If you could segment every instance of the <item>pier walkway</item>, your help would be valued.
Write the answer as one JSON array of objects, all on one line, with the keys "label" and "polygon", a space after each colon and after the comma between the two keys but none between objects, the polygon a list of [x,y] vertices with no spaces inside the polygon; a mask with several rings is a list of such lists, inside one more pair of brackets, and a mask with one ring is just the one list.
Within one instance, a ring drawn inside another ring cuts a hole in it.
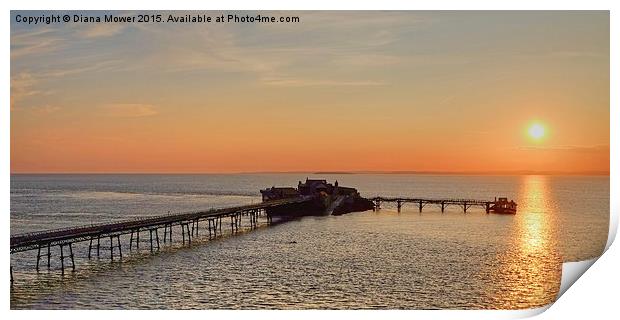
[{"label": "pier walkway", "polygon": [[[122,258],[121,235],[130,234],[130,249],[135,245],[138,249],[140,244],[140,232],[149,232],[151,252],[159,249],[159,229],[163,229],[163,242],[172,241],[172,234],[173,226],[179,226],[183,244],[187,242],[191,244],[192,236],[198,235],[198,222],[207,220],[209,237],[216,236],[222,232],[222,219],[230,218],[231,233],[236,233],[241,225],[241,217],[248,217],[250,226],[254,229],[258,223],[258,217],[263,215],[267,217],[267,221],[271,223],[271,218],[266,209],[295,204],[301,204],[312,200],[314,198],[307,196],[300,197],[268,201],[236,207],[214,209],[203,211],[162,215],[146,217],[109,223],[70,227],[67,228],[20,234],[10,236],[10,253],[34,250],[38,250],[36,268],[38,272],[41,259],[46,256],[48,269],[50,265],[50,247],[59,245],[61,267],[63,274],[65,267],[65,259],[70,259],[71,267],[74,271],[75,267],[72,243],[89,241],[88,258],[95,254],[99,257],[101,249],[110,249],[110,259],[114,261],[115,251],[118,257]],[[109,239],[109,247],[103,248],[101,239]],[[45,248],[47,252],[42,254],[41,250]]]},{"label": "pier walkway", "polygon": [[467,213],[467,210],[472,207],[480,207],[484,209],[486,213],[490,213],[493,205],[496,201],[492,201],[469,199],[435,199],[419,198],[397,197],[374,197],[369,199],[374,202],[375,210],[379,210],[382,203],[396,203],[398,212],[400,212],[402,207],[405,203],[412,203],[417,205],[420,213],[426,205],[435,205],[441,208],[442,214],[448,206],[457,206],[462,208],[464,213]]},{"label": "pier walkway", "polygon": [[[162,215],[145,217],[115,222],[72,227],[21,234],[11,235],[10,240],[10,254],[37,249],[36,264],[36,270],[39,271],[41,261],[46,259],[48,271],[50,269],[51,247],[59,247],[60,254],[59,261],[63,275],[67,266],[75,271],[75,266],[73,244],[88,241],[88,260],[93,256],[100,257],[100,251],[109,251],[110,260],[123,257],[121,239],[126,240],[129,234],[129,251],[134,247],[139,250],[141,233],[148,232],[147,245],[150,241],[150,253],[160,249],[160,229],[163,229],[163,243],[172,242],[173,226],[177,227],[177,240],[179,233],[184,246],[187,241],[190,245],[193,237],[198,236],[199,222],[207,221],[209,240],[222,234],[222,219],[230,219],[231,234],[237,233],[241,226],[241,217],[247,217],[251,230],[258,226],[259,216],[265,216],[270,224],[271,218],[268,209],[288,208],[292,205],[301,205],[314,200],[315,196],[298,196],[298,197],[264,201],[259,203],[227,208],[221,208],[202,211]],[[382,197],[378,196],[369,199],[374,203],[374,210],[380,210],[382,203],[395,203],[399,212],[405,203],[415,203],[421,212],[426,205],[434,205],[440,207],[443,213],[448,206],[459,206],[465,214],[470,207],[482,207],[487,213],[494,212],[497,201],[492,201],[468,199],[438,199],[395,197]],[[11,265],[11,281],[13,281],[13,269]]]}]

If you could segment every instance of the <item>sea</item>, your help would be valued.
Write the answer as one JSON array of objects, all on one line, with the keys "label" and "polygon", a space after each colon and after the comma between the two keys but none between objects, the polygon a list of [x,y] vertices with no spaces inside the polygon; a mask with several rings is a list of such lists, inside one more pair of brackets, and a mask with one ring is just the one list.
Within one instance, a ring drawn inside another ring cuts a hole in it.
[{"label": "sea", "polygon": [[[362,196],[400,196],[424,198],[459,198],[492,200],[496,197],[507,197],[519,203],[517,215],[486,214],[483,208],[472,207],[465,214],[459,206],[448,207],[443,214],[438,206],[427,205],[420,213],[416,204],[405,204],[400,212],[391,204],[384,203],[380,210],[352,213],[340,216],[311,216],[285,221],[259,219],[259,228],[249,229],[249,221],[242,220],[242,232],[234,234],[227,232],[215,239],[209,239],[206,222],[200,222],[199,236],[184,245],[180,241],[180,229],[173,229],[173,240],[151,253],[148,232],[142,235],[140,249],[129,249],[129,235],[121,237],[123,258],[110,260],[109,251],[102,250],[100,257],[88,258],[88,242],[74,243],[75,271],[69,268],[61,275],[58,247],[52,247],[50,271],[45,256],[41,258],[41,270],[36,272],[37,250],[10,254],[14,280],[10,294],[10,309],[524,309],[544,306],[556,300],[560,285],[562,262],[590,259],[602,254],[607,240],[610,211],[609,176],[550,176],[544,175],[500,176],[395,174],[332,174],[288,173],[282,174],[91,174],[10,175],[10,235],[180,212],[186,212],[261,202],[259,190],[273,186],[294,186],[308,178],[318,178],[357,188]],[[103,239],[102,247],[109,245],[109,239]]]}]

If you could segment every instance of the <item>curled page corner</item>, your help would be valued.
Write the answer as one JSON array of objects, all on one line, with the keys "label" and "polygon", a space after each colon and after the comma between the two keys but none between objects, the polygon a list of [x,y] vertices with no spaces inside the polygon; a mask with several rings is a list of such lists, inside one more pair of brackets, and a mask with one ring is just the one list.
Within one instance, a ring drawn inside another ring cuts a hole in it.
[{"label": "curled page corner", "polygon": [[607,242],[604,250],[601,256],[587,260],[575,262],[566,262],[562,264],[562,274],[560,288],[557,296],[556,301],[598,260],[609,248],[614,241],[617,233],[618,217],[614,214],[610,214],[609,229]]},{"label": "curled page corner", "polygon": [[562,274],[560,288],[556,300],[557,301],[567,290],[571,286],[598,260],[598,257],[593,259],[575,262],[566,262],[562,264]]}]

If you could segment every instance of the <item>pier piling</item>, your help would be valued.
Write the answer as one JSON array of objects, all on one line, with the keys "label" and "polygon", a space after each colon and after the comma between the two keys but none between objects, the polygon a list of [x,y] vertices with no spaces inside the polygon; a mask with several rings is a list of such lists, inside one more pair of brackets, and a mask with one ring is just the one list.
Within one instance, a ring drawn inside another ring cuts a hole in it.
[{"label": "pier piling", "polygon": [[97,251],[96,249],[97,254],[97,258],[101,257],[100,256],[100,236],[97,236]]},{"label": "pier piling", "polygon": [[64,257],[65,259],[64,254],[63,245],[60,245],[60,253],[61,267],[61,271],[64,276]]},{"label": "pier piling", "polygon": [[120,235],[118,235],[116,236],[117,240],[119,255],[119,257],[122,261],[122,248],[120,240]]},{"label": "pier piling", "polygon": [[47,269],[50,270],[51,266],[50,259],[51,261],[51,254],[50,245],[52,244],[48,243],[47,248]]},{"label": "pier piling", "polygon": [[130,234],[130,245],[129,249],[131,252],[132,248],[134,234],[134,231],[132,230]]},{"label": "pier piling", "polygon": [[37,254],[36,269],[37,273],[39,270],[39,265],[41,254],[41,246],[39,245]]},{"label": "pier piling", "polygon": [[89,241],[88,256],[89,261],[91,258],[92,245],[93,239],[91,236]]},{"label": "pier piling", "polygon": [[151,229],[149,229],[150,241],[150,252],[153,253],[153,230]]},{"label": "pier piling", "polygon": [[70,255],[70,257],[72,265],[72,270],[75,271],[75,267],[74,256],[72,248],[72,243],[70,243],[68,244]]}]

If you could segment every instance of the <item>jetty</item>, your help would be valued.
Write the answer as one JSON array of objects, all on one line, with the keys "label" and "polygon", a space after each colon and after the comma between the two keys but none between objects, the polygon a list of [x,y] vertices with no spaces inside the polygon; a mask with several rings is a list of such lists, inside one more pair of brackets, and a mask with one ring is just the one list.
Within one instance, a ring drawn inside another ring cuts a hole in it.
[{"label": "jetty", "polygon": [[[162,232],[163,242],[172,242],[174,228],[184,244],[191,244],[192,237],[198,236],[200,222],[207,222],[207,231],[210,239],[222,233],[222,221],[229,219],[230,223],[231,233],[239,232],[242,218],[248,219],[250,228],[257,228],[259,216],[266,216],[267,222],[271,224],[272,218],[268,211],[274,208],[302,204],[312,201],[312,197],[306,196],[268,201],[249,205],[194,212],[160,215],[108,223],[96,224],[12,235],[10,239],[10,253],[37,250],[36,265],[36,270],[39,270],[42,258],[46,259],[48,270],[51,263],[51,247],[56,246],[60,247],[60,256],[61,270],[63,274],[70,261],[70,269],[75,270],[75,263],[73,249],[73,244],[88,241],[88,258],[95,256],[99,257],[102,249],[109,249],[109,258],[113,261],[116,256],[122,259],[121,235],[129,235],[129,248],[139,248],[141,233],[148,233],[151,252],[160,249],[160,231]],[[108,239],[106,247],[101,243]],[[13,279],[11,266],[11,281]]]},{"label": "jetty", "polygon": [[[51,270],[52,248],[59,247],[57,260],[63,275],[68,267],[75,272],[75,263],[74,244],[88,242],[88,259],[101,257],[101,251],[109,251],[109,259],[123,261],[123,247],[138,250],[141,242],[148,242],[151,254],[160,250],[160,238],[164,244],[173,242],[173,229],[177,241],[191,245],[192,239],[199,235],[200,224],[210,239],[223,235],[223,221],[230,226],[230,234],[237,234],[242,228],[242,219],[246,220],[244,228],[256,229],[259,225],[259,217],[271,224],[273,217],[296,217],[310,215],[335,215],[372,210],[380,210],[383,203],[396,203],[399,213],[404,204],[412,203],[418,206],[420,213],[427,205],[438,205],[443,213],[447,206],[460,206],[466,214],[468,209],[475,206],[483,208],[488,213],[516,213],[516,203],[505,198],[497,198],[493,201],[466,199],[437,199],[398,197],[383,197],[363,198],[355,188],[339,186],[337,180],[333,185],[325,180],[307,179],[303,182],[299,181],[297,188],[287,187],[273,187],[261,190],[262,202],[254,204],[192,212],[178,213],[143,217],[113,222],[69,227],[65,228],[11,235],[10,240],[10,254],[36,250],[36,271],[40,270],[42,262]],[[13,283],[13,267],[11,266],[11,283]],[[143,234],[143,241],[139,240]]]},{"label": "jetty", "polygon": [[460,207],[465,214],[472,207],[479,207],[485,210],[486,213],[508,213],[512,214],[516,213],[516,203],[513,201],[508,201],[507,198],[499,198],[492,201],[471,199],[436,199],[422,198],[400,197],[384,197],[378,196],[369,199],[374,203],[374,210],[380,210],[382,203],[396,203],[397,211],[400,212],[402,207],[407,203],[411,203],[417,206],[421,214],[425,206],[430,205],[439,207],[443,214],[448,206],[455,206]]}]

